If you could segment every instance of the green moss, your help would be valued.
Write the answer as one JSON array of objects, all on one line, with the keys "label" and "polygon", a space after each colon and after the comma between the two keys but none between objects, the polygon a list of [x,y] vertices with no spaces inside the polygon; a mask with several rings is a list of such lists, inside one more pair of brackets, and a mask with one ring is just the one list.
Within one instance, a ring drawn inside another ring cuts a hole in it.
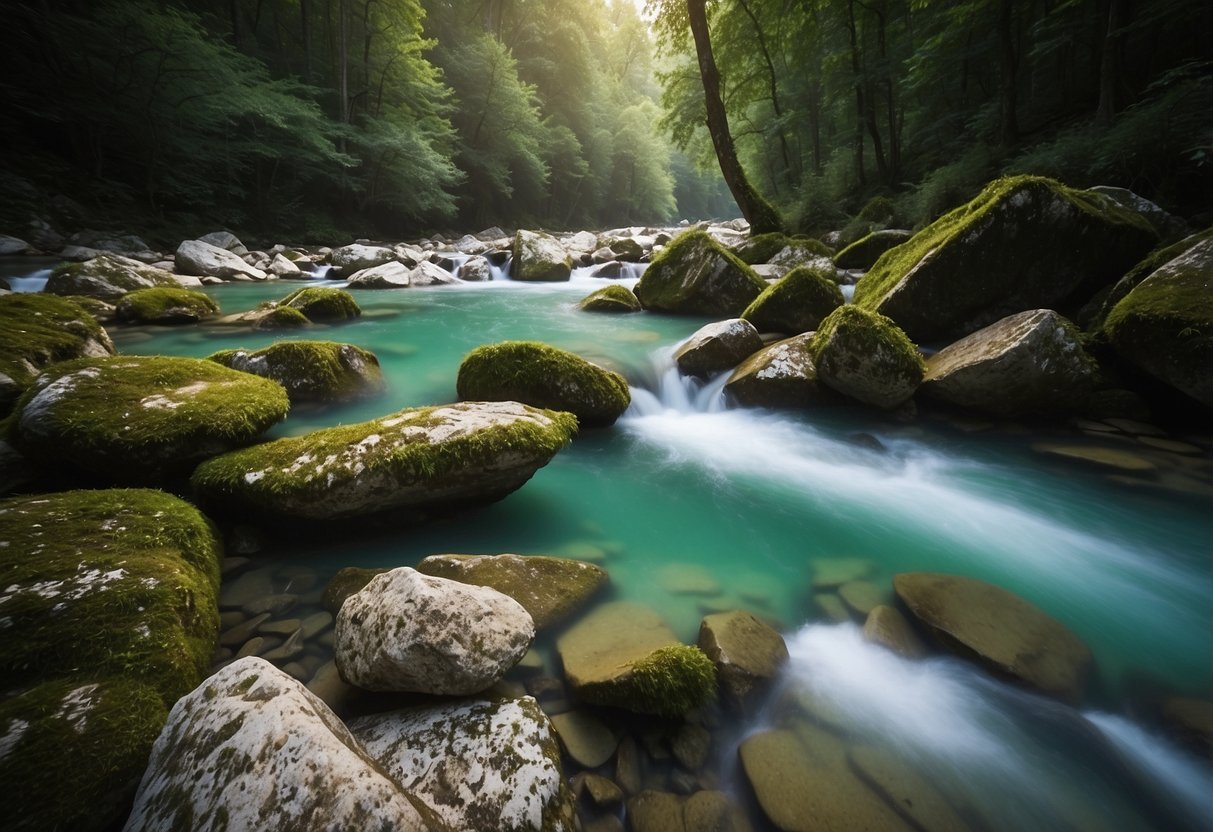
[{"label": "green moss", "polygon": [[787,245],[789,239],[785,234],[776,232],[756,235],[736,247],[735,252],[738,257],[743,262],[750,265],[767,263],[770,259]]},{"label": "green moss", "polygon": [[257,351],[227,350],[213,354],[206,359],[227,367],[271,379],[285,388],[292,402],[309,401],[336,402],[375,396],[384,390],[384,382],[378,359],[370,352],[352,345],[325,341],[281,341]]},{"label": "green moss", "polygon": [[677,645],[657,649],[646,657],[634,663],[631,668],[628,697],[634,710],[670,717],[679,717],[712,701],[716,693],[716,672],[714,664],[702,650],[695,646]]},{"label": "green moss", "polygon": [[222,367],[212,362],[183,358],[131,356],[76,360],[55,365],[44,372],[19,399],[14,410],[16,422],[11,435],[18,448],[37,460],[62,461],[125,482],[148,482],[199,459],[248,442],[285,416],[290,405],[285,391],[279,384]]},{"label": "green moss", "polygon": [[633,290],[644,308],[686,314],[736,316],[766,288],[766,283],[746,264],[703,231],[694,229],[678,236],[654,258]]},{"label": "green moss", "polygon": [[1100,329],[1111,310],[1138,285],[1159,268],[1205,240],[1213,239],[1213,227],[1192,235],[1175,243],[1157,248],[1143,259],[1110,289],[1089,329]]},{"label": "green moss", "polygon": [[627,381],[618,374],[597,366],[574,354],[539,342],[511,341],[476,348],[463,359],[457,378],[457,395],[463,401],[517,401],[537,407],[566,411],[575,414],[582,425],[589,427],[611,425],[627,408],[631,401]]},{"label": "green moss", "polygon": [[0,618],[8,635],[0,644],[0,676],[13,687],[58,677],[75,679],[120,678],[136,680],[158,691],[166,706],[195,686],[208,668],[218,631],[217,596],[222,549],[214,529],[195,507],[157,490],[113,490],[66,492],[0,501],[0,580]]},{"label": "green moss", "polygon": [[264,330],[296,329],[308,326],[312,322],[302,312],[292,307],[278,307],[268,311],[265,315],[259,318],[255,325],[255,329]]},{"label": "green moss", "polygon": [[353,319],[361,315],[361,310],[353,296],[347,291],[330,287],[304,287],[291,292],[279,302],[279,307],[295,309],[312,322],[327,322]]},{"label": "green moss", "polygon": [[114,302],[127,292],[158,286],[179,288],[181,284],[170,274],[162,270],[110,254],[103,254],[87,261],[75,263],[64,263],[54,269],[48,279],[45,291],[52,294],[65,295],[87,295]]},{"label": "green moss", "polygon": [[746,308],[741,317],[754,325],[757,330],[797,334],[816,329],[824,318],[844,303],[844,298],[830,271],[808,267],[798,267],[787,274],[778,282],[768,287]]},{"label": "green moss", "polygon": [[624,313],[637,312],[641,311],[641,307],[635,295],[626,287],[616,284],[611,284],[590,294],[578,304],[578,308],[583,311]]},{"label": "green moss", "polygon": [[925,374],[925,363],[918,349],[892,320],[882,315],[850,305],[843,305],[832,312],[821,324],[808,347],[813,358],[819,380],[839,392],[866,403],[884,407],[895,407],[909,397],[921,382]]},{"label": "green moss", "polygon": [[833,261],[838,268],[851,269],[868,269],[888,250],[907,241],[910,236],[908,232],[892,230],[885,230],[870,233],[838,252]]},{"label": "green moss", "polygon": [[122,822],[147,761],[152,746],[167,718],[167,708],[156,691],[136,682],[120,680],[86,681],[51,681],[0,704],[0,741],[7,746],[0,758],[0,782],[5,783],[7,828],[17,830],[69,829],[90,832],[116,828]]},{"label": "green moss", "polygon": [[923,341],[966,334],[1017,311],[1056,306],[1075,296],[1081,301],[1120,274],[1158,239],[1155,232],[1142,217],[1097,194],[1072,189],[1044,177],[1014,176],[992,181],[977,198],[939,218],[906,242],[884,253],[857,285],[853,302],[861,308],[881,312],[896,320],[910,336]]},{"label": "green moss", "polygon": [[158,287],[136,290],[126,295],[118,301],[115,312],[118,320],[123,322],[171,324],[192,323],[219,313],[219,305],[209,296],[204,293],[181,288]]},{"label": "green moss", "polygon": [[322,607],[333,615],[337,615],[347,599],[354,594],[361,591],[373,578],[388,570],[380,568],[344,567],[338,570],[328,582],[324,588],[321,602]]},{"label": "green moss", "polygon": [[20,293],[0,296],[0,372],[10,377],[20,387],[25,388],[43,368],[60,361],[77,358],[103,350],[112,354],[113,348],[105,331],[83,307],[74,301],[45,294]]},{"label": "green moss", "polygon": [[863,207],[857,215],[858,219],[870,222],[883,223],[888,223],[892,221],[895,211],[893,202],[888,196],[876,196],[869,200]]}]

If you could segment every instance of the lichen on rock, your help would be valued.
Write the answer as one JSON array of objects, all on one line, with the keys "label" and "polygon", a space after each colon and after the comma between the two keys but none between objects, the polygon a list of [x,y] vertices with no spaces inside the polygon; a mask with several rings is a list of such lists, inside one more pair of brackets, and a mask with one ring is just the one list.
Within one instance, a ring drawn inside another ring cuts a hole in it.
[{"label": "lichen on rock", "polygon": [[681,234],[653,259],[633,291],[645,309],[683,314],[736,317],[766,288],[766,284],[749,266],[703,231],[693,230]]},{"label": "lichen on rock", "polygon": [[120,255],[105,253],[86,261],[75,263],[64,263],[54,269],[47,282],[45,291],[52,294],[89,296],[112,302],[119,299],[128,292],[154,287],[181,288],[181,284],[171,273]]},{"label": "lichen on rock", "polygon": [[818,380],[840,393],[858,401],[887,409],[899,406],[911,397],[921,382],[925,371],[925,364],[917,348],[889,318],[852,305],[845,305],[838,308],[823,321],[810,343]]},{"label": "lichen on rock", "polygon": [[378,360],[373,353],[349,344],[310,340],[306,341],[280,341],[260,350],[250,351],[240,349],[223,351],[210,355],[207,359],[235,370],[268,378],[282,385],[293,402],[315,401],[324,402],[343,402],[372,397],[382,392],[385,384]]}]

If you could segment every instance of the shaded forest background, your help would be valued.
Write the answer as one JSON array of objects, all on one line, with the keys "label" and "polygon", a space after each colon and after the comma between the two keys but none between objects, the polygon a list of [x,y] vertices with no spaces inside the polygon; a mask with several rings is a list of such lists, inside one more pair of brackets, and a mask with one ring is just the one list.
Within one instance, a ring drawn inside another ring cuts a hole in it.
[{"label": "shaded forest background", "polygon": [[[19,236],[31,217],[115,224],[170,241],[214,225],[301,242],[338,243],[355,236],[409,237],[437,230],[475,231],[492,224],[562,229],[737,216],[707,136],[702,87],[683,0],[651,0],[652,26],[623,0],[11,0],[2,9],[6,46],[0,82],[3,139],[1,230]],[[1002,172],[1043,172],[1073,185],[1120,184],[1187,216],[1208,212],[1213,188],[1213,4],[1205,0],[714,0],[707,9],[730,127],[749,178],[794,229],[812,232],[859,221],[918,226],[974,195],[986,181]]]}]

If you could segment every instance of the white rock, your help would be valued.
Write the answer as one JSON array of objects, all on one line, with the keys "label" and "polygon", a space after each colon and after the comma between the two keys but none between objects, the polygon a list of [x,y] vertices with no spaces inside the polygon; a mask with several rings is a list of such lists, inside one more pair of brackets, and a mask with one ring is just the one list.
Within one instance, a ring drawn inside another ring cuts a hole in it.
[{"label": "white rock", "polygon": [[432,829],[436,824],[431,812],[378,770],[346,727],[323,702],[295,680],[263,660],[251,656],[228,665],[177,702],[155,744],[124,830],[179,830],[182,816],[190,817],[189,828],[328,830],[332,829]]},{"label": "white rock", "polygon": [[404,566],[377,576],[362,590],[346,600],[336,620],[335,653],[338,667],[345,681],[369,690],[464,695],[479,692],[491,686],[524,656],[535,634],[533,619],[517,601],[491,588],[474,586],[422,574]]},{"label": "white rock", "polygon": [[397,258],[394,249],[381,246],[373,246],[357,243],[332,250],[329,256],[329,261],[333,268],[343,275],[349,275],[361,270],[386,263]]},{"label": "white rock", "polygon": [[269,265],[268,269],[270,273],[280,277],[295,277],[300,275],[301,271],[297,265],[286,257],[281,253],[276,253]]},{"label": "white rock", "polygon": [[231,233],[226,231],[214,231],[197,238],[201,241],[241,256],[250,253],[247,248],[238,237]]},{"label": "white rock", "polygon": [[352,274],[348,280],[348,288],[355,289],[380,289],[407,288],[411,285],[411,275],[409,267],[397,261],[392,261],[362,269]]},{"label": "white rock", "polygon": [[434,263],[426,261],[419,264],[409,272],[410,285],[414,287],[440,285],[452,285],[461,282],[454,275]]},{"label": "white rock", "polygon": [[483,256],[473,256],[466,261],[458,268],[457,276],[460,280],[472,282],[488,281],[492,279],[491,262]]},{"label": "white rock", "polygon": [[267,276],[265,272],[250,265],[234,253],[200,240],[188,240],[181,243],[175,253],[176,271],[185,275],[218,277],[227,280],[264,280]]},{"label": "white rock", "polygon": [[376,715],[352,721],[349,728],[381,766],[406,792],[423,801],[453,828],[481,832],[510,832],[574,830],[573,799],[564,781],[559,750],[550,722],[532,697],[497,702],[466,702]]}]

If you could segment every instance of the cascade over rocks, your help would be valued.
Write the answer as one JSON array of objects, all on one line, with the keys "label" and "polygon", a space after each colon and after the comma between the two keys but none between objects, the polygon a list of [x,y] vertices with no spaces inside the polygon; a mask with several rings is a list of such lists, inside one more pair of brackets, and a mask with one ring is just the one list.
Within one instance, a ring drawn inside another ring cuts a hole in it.
[{"label": "cascade over rocks", "polygon": [[765,282],[734,254],[703,231],[695,230],[686,232],[673,240],[661,253],[656,255],[633,290],[645,309],[683,314],[737,317],[766,287]]},{"label": "cascade over rocks", "polygon": [[1098,364],[1083,349],[1077,328],[1052,310],[1030,310],[1005,318],[954,343],[926,360],[927,371],[922,386],[922,393],[956,405],[1006,417],[1026,415],[1059,415],[1078,411],[1094,388],[1099,374]]},{"label": "cascade over rocks", "polygon": [[724,386],[725,392],[740,404],[753,407],[796,408],[836,402],[839,397],[819,382],[811,350],[813,333],[805,333],[775,343],[754,354],[734,370]]},{"label": "cascade over rocks", "polygon": [[545,233],[523,230],[519,230],[515,236],[513,246],[513,263],[510,275],[514,280],[544,282],[562,282],[570,279],[573,262],[572,258],[557,239]]},{"label": "cascade over rocks", "polygon": [[174,256],[175,270],[179,274],[203,277],[212,277],[224,280],[267,280],[266,272],[250,265],[233,252],[200,240],[186,240],[179,245]]},{"label": "cascade over rocks", "polygon": [[427,408],[407,409],[367,422],[320,430],[304,436],[282,439],[220,456],[197,467],[191,481],[196,493],[206,502],[241,512],[263,512],[278,519],[316,520],[480,504],[498,500],[520,487],[570,441],[577,428],[572,414],[542,410],[511,402],[470,402]]},{"label": "cascade over rocks", "polygon": [[816,330],[830,313],[844,303],[844,298],[834,278],[836,273],[832,267],[828,269],[799,267],[790,271],[774,284],[767,287],[743,312],[741,317],[750,322],[758,331],[796,334]]},{"label": "cascade over rocks", "polygon": [[336,619],[335,659],[343,680],[367,690],[452,695],[475,694],[493,685],[526,654],[536,633],[532,618],[516,600],[490,587],[476,586],[423,574],[406,566],[375,576],[364,588],[346,599]]},{"label": "cascade over rocks", "polygon": [[478,347],[465,357],[459,368],[456,389],[460,400],[521,402],[537,407],[566,411],[575,415],[583,427],[599,427],[612,425],[630,404],[631,396],[626,380],[617,373],[602,368],[574,354],[539,342],[509,341]]},{"label": "cascade over rocks", "polygon": [[573,798],[563,775],[560,752],[551,723],[532,697],[493,702],[461,702],[373,715],[352,721],[349,727],[368,753],[400,788],[424,803],[454,829],[476,832],[572,832],[576,826]]},{"label": "cascade over rocks", "polygon": [[924,343],[964,336],[1012,313],[1047,307],[1064,311],[1081,306],[1098,290],[1115,282],[1155,245],[1158,236],[1145,220],[1105,196],[1074,190],[1042,177],[1022,176],[995,180],[975,199],[940,218],[909,240],[882,255],[855,288],[855,305],[890,317],[913,341]]},{"label": "cascade over rocks", "polygon": [[748,321],[738,318],[708,324],[696,331],[674,351],[674,360],[681,374],[703,377],[733,368],[762,348],[762,340],[754,326]]},{"label": "cascade over rocks", "polygon": [[270,379],[284,386],[292,403],[307,401],[344,402],[376,396],[384,390],[385,384],[378,360],[374,354],[350,344],[308,340],[304,341],[279,341],[258,351],[227,350],[212,354],[207,359],[232,369]]},{"label": "cascade over rocks", "polygon": [[422,801],[406,793],[380,770],[346,727],[323,702],[295,680],[261,658],[246,657],[224,667],[175,704],[155,744],[124,831],[179,829],[182,818],[190,818],[190,828],[295,829],[311,832],[332,829],[442,830],[448,828]]},{"label": "cascade over rocks", "polygon": [[887,318],[852,305],[846,305],[838,308],[825,319],[813,337],[810,345],[819,381],[850,398],[885,409],[897,407],[911,397],[923,378],[925,367],[919,352],[902,331]]},{"label": "cascade over rocks", "polygon": [[135,290],[156,287],[181,288],[182,283],[167,271],[115,254],[101,254],[83,262],[62,264],[53,271],[47,282],[45,292],[58,295],[79,295],[97,298],[112,302]]}]

